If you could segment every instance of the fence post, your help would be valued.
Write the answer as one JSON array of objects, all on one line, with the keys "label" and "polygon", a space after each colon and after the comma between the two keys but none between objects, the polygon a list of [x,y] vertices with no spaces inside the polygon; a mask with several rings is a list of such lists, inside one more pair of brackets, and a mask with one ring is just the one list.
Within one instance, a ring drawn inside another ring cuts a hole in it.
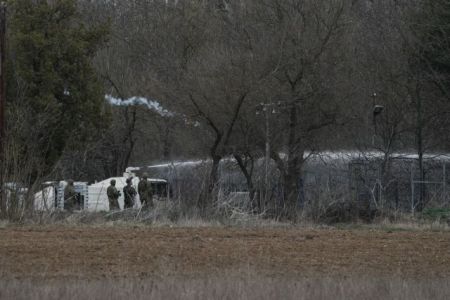
[{"label": "fence post", "polygon": [[447,204],[445,203],[447,202],[446,191],[446,163],[444,160],[443,165],[443,177],[442,175],[443,179],[443,203]]},{"label": "fence post", "polygon": [[415,211],[414,196],[414,161],[412,161],[411,164],[410,178],[411,184],[411,212],[413,215]]}]

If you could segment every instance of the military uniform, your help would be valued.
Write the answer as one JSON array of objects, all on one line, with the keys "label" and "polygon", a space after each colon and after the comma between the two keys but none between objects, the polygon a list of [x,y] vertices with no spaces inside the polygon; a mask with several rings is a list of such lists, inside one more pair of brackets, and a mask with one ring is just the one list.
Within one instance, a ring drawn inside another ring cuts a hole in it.
[{"label": "military uniform", "polygon": [[153,196],[152,191],[151,184],[147,179],[145,176],[143,179],[141,179],[138,185],[138,190],[141,203],[143,207],[153,207]]},{"label": "military uniform", "polygon": [[110,210],[118,210],[120,209],[118,201],[118,199],[120,195],[119,191],[117,190],[115,186],[111,184],[107,189],[107,194],[109,202]]},{"label": "military uniform", "polygon": [[64,209],[69,210],[67,211],[72,211],[77,208],[77,194],[73,185],[73,183],[69,182],[65,188],[64,191]]},{"label": "military uniform", "polygon": [[136,195],[137,194],[135,189],[131,185],[131,181],[129,181],[129,183],[127,179],[127,185],[123,188],[124,198],[124,208],[133,208],[134,204],[134,199]]}]

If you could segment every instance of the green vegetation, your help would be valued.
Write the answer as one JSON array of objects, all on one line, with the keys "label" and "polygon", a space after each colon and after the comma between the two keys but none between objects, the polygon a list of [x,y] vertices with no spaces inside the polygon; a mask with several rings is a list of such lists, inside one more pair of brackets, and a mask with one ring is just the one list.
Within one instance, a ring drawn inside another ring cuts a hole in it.
[{"label": "green vegetation", "polygon": [[[51,1],[13,0],[8,3],[9,18],[8,31],[9,52],[8,57],[8,101],[12,110],[20,110],[17,114],[25,117],[10,120],[10,127],[17,126],[19,122],[25,122],[15,134],[20,139],[21,149],[24,153],[32,151],[43,159],[38,162],[41,174],[46,174],[58,160],[66,147],[80,145],[88,139],[98,128],[102,128],[107,120],[103,112],[104,94],[103,88],[92,65],[92,61],[97,51],[106,41],[108,30],[107,25],[93,26],[85,26],[77,9],[77,3],[73,0]],[[16,115],[11,112],[10,117]]]},{"label": "green vegetation", "polygon": [[422,214],[422,216],[426,219],[433,220],[446,221],[450,221],[450,209],[448,208],[428,208],[430,209],[425,209]]}]

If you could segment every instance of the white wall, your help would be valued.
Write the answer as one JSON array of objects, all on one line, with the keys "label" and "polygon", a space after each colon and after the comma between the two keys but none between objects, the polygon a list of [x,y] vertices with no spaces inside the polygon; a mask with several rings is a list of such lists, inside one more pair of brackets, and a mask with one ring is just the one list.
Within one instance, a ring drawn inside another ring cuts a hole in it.
[{"label": "white wall", "polygon": [[54,210],[55,208],[55,191],[54,187],[50,186],[48,187],[47,187],[35,194],[34,199],[34,209],[37,210]]},{"label": "white wall", "polygon": [[[107,189],[110,185],[110,180],[116,180],[116,189],[122,193],[118,200],[120,209],[123,209],[124,203],[123,189],[126,185],[126,177],[113,177],[94,184],[88,187],[88,211],[109,211],[109,203],[107,195]],[[138,194],[135,198],[135,204],[134,208],[140,208],[141,204]],[[132,183],[133,187],[137,190],[137,186],[139,182],[138,178],[134,176]]]}]

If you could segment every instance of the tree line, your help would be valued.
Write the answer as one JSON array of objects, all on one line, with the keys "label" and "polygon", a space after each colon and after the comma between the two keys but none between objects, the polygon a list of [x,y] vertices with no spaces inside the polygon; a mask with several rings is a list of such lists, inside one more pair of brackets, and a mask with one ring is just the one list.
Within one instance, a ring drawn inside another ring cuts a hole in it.
[{"label": "tree line", "polygon": [[[325,150],[379,151],[383,153],[382,178],[389,179],[390,156],[396,151],[417,152],[421,178],[424,179],[423,154],[448,151],[450,2],[446,0],[315,1],[311,0],[219,0],[215,1],[85,0],[37,1],[27,0],[10,0],[8,18],[7,146],[9,163],[4,169],[9,177],[15,174],[30,185],[49,178],[75,178],[93,180],[121,174],[128,165],[144,165],[154,161],[207,157],[212,163],[199,206],[205,209],[215,201],[219,164],[225,157],[233,157],[244,175],[251,195],[255,194],[254,168],[257,159],[268,156],[279,172],[283,187],[285,215],[295,217],[303,165],[310,155]],[[122,99],[139,96],[155,100],[172,113],[165,116],[141,106],[114,107],[103,101],[106,94]]]}]

